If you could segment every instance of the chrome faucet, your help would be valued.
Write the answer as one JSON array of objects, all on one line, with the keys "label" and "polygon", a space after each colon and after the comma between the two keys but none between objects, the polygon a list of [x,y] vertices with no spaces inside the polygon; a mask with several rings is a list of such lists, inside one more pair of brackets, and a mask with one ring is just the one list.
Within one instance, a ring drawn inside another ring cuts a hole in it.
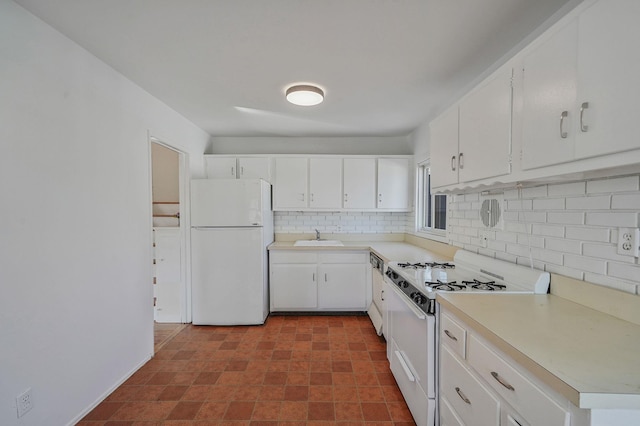
[{"label": "chrome faucet", "polygon": [[315,230],[316,234],[316,240],[319,241],[320,239],[320,230],[319,232],[316,228]]}]

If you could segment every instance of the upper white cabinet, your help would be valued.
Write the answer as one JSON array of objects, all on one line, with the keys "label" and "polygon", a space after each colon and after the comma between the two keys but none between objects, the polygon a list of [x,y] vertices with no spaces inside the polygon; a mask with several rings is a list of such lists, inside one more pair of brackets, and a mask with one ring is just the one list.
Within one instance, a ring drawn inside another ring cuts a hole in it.
[{"label": "upper white cabinet", "polygon": [[512,89],[513,67],[504,66],[476,88],[457,105],[451,108],[430,124],[431,140],[431,156],[430,163],[432,187],[437,188],[460,183],[465,183],[509,174],[511,170],[511,131],[512,109]]},{"label": "upper white cabinet", "polygon": [[274,192],[274,210],[303,209],[308,206],[308,159],[303,157],[277,157],[275,161]]},{"label": "upper white cabinet", "polygon": [[376,206],[376,158],[345,158],[343,161],[344,172],[343,179],[343,193],[344,191],[343,205],[345,209],[374,209]]},{"label": "upper white cabinet", "polygon": [[285,211],[289,210],[312,211],[324,210],[339,211],[349,210],[362,211],[368,210],[381,211],[406,211],[410,210],[411,172],[411,156],[377,158],[373,157],[314,156],[306,157],[287,157],[275,157],[274,178],[274,210]]},{"label": "upper white cabinet", "polygon": [[211,179],[213,178],[263,179],[268,182],[271,182],[270,164],[272,160],[268,157],[243,157],[227,156],[205,155],[205,166],[207,178]]},{"label": "upper white cabinet", "polygon": [[[637,116],[637,101],[640,96],[640,84],[636,81],[640,71],[640,57],[637,53],[637,42],[640,38],[640,2],[633,0],[601,0],[592,4],[570,20],[544,36],[540,43],[524,57],[523,99],[522,164],[525,170],[632,150],[640,148],[640,139],[634,126]],[[624,157],[618,163],[625,164]]]},{"label": "upper white cabinet", "polygon": [[407,210],[410,206],[410,191],[412,187],[410,183],[410,162],[408,158],[378,158],[378,165],[377,183],[378,191],[377,207],[380,209],[391,210]]},{"label": "upper white cabinet", "polygon": [[319,209],[340,209],[342,206],[342,158],[314,158],[309,158],[309,207]]}]

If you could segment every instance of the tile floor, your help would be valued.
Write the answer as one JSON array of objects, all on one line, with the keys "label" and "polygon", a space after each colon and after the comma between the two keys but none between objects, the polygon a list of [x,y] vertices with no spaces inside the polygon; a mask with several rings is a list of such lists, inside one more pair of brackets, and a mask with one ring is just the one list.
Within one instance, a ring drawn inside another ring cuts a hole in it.
[{"label": "tile floor", "polygon": [[384,340],[376,335],[368,316],[270,316],[264,326],[221,327],[189,325],[164,344],[154,357],[83,419],[79,424],[83,426],[222,425],[326,425],[331,424],[354,425],[414,425],[412,417],[389,370]]}]

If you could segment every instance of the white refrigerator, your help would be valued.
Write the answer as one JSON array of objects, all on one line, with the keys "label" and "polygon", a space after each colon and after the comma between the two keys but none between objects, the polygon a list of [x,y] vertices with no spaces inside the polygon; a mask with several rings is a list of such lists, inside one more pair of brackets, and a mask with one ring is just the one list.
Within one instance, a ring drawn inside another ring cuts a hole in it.
[{"label": "white refrigerator", "polygon": [[260,179],[198,179],[191,181],[191,248],[192,270],[192,320],[194,325],[240,325],[263,324],[269,312],[267,246],[274,240],[273,217],[271,209],[271,185]]}]

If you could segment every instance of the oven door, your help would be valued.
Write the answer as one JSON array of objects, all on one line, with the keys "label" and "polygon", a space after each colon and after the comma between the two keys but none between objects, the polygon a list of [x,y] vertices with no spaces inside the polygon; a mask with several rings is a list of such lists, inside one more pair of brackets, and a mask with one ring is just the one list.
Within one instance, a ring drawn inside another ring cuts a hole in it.
[{"label": "oven door", "polygon": [[392,372],[417,424],[422,425],[434,425],[435,419],[435,316],[426,314],[417,308],[401,290],[394,284],[385,279],[385,301],[388,312],[388,340],[387,353],[390,363]]}]

